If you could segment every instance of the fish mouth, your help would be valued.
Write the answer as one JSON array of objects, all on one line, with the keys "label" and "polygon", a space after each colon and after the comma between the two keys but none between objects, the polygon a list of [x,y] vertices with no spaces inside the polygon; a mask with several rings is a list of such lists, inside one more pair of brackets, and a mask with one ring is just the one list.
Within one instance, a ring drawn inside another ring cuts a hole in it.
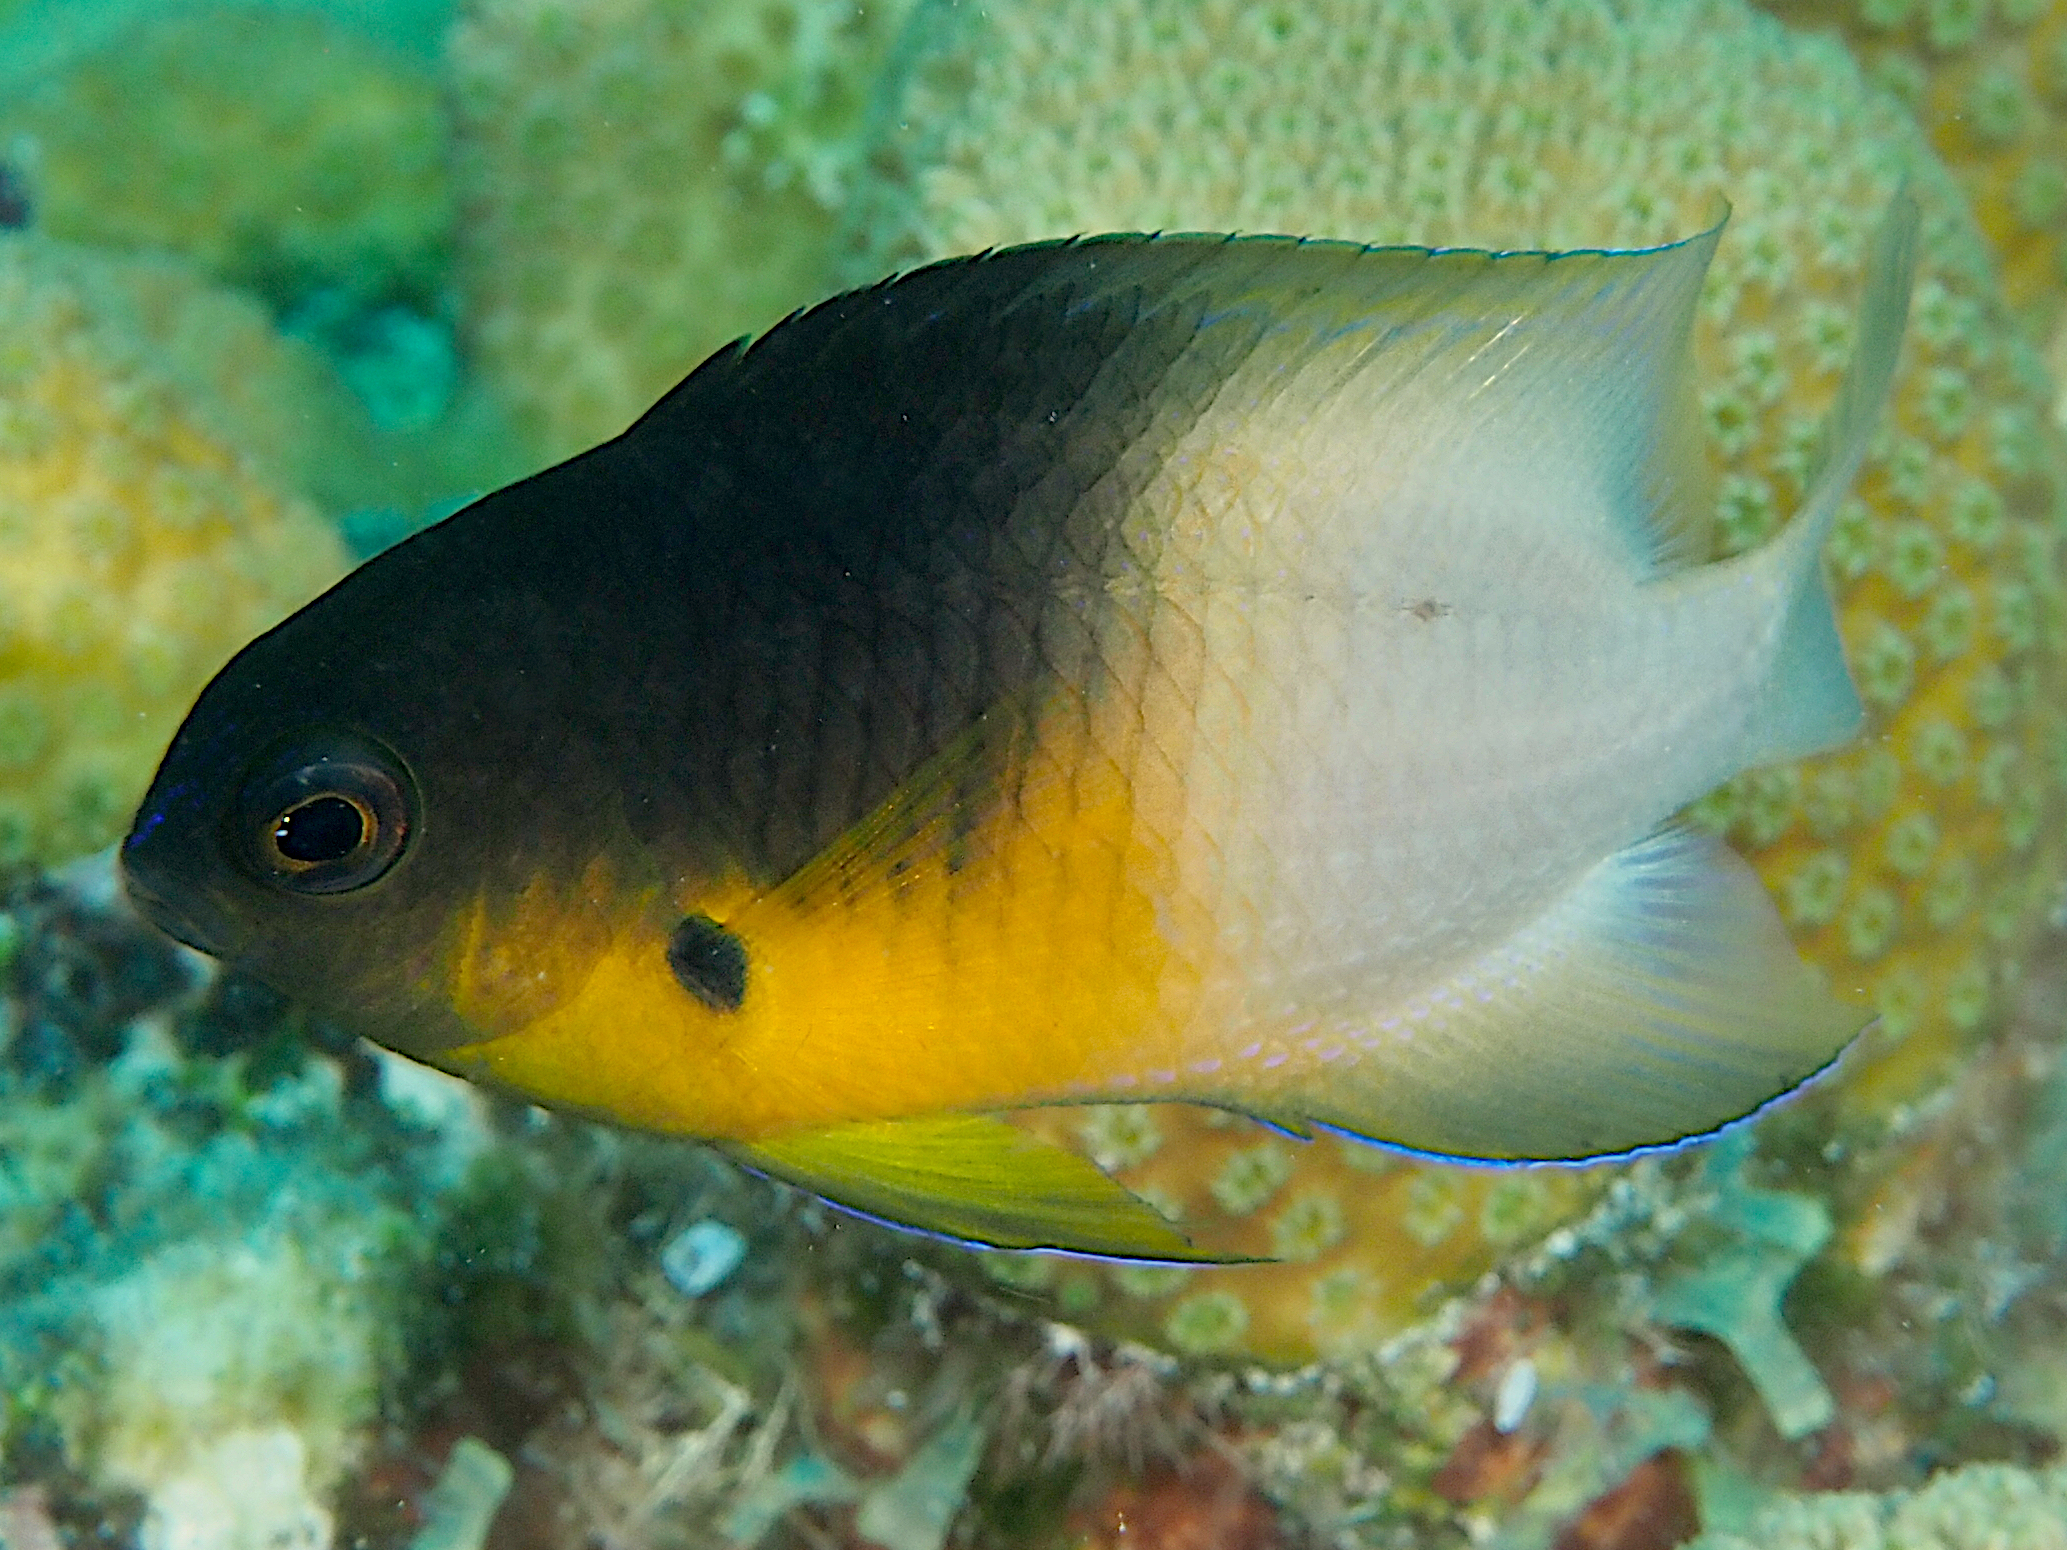
[{"label": "fish mouth", "polygon": [[204,930],[198,928],[161,898],[139,885],[134,876],[124,871],[124,888],[132,906],[146,921],[163,934],[188,947],[211,956],[222,957],[222,951]]},{"label": "fish mouth", "polygon": [[236,935],[225,914],[191,895],[177,906],[142,876],[131,850],[134,837],[125,845],[118,865],[124,892],[137,913],[156,929],[181,944],[211,957],[226,958],[234,948]]}]

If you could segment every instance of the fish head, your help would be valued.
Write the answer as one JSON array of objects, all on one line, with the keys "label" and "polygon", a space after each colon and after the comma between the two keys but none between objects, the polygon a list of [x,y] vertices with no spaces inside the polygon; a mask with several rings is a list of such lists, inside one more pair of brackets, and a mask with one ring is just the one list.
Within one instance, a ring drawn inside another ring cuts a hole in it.
[{"label": "fish head", "polygon": [[[125,886],[140,912],[171,936],[334,1017],[354,1032],[419,1057],[511,1032],[568,990],[622,927],[630,867],[616,790],[584,722],[575,637],[593,621],[572,617],[530,567],[495,564],[498,525],[522,519],[522,490],[500,494],[375,559],[237,655],[202,693],[169,747],[120,851]],[[475,995],[456,997],[455,979],[469,976]]]}]

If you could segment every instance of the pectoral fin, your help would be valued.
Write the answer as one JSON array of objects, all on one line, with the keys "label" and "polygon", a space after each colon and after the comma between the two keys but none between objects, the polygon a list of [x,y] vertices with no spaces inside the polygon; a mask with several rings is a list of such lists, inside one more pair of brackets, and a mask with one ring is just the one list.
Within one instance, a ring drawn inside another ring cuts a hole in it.
[{"label": "pectoral fin", "polygon": [[745,1165],[816,1193],[837,1205],[889,1222],[977,1245],[1015,1249],[1050,1249],[1134,1260],[1226,1264],[1231,1258],[1198,1251],[1164,1217],[1082,1157],[986,1116],[949,1115],[917,1119],[849,1124],[753,1144],[727,1143],[723,1150]]}]

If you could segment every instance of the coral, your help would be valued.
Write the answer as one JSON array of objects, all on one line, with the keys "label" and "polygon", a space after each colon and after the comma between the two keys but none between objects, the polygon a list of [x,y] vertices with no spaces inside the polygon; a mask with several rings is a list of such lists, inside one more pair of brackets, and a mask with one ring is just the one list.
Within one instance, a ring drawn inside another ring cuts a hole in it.
[{"label": "coral", "polygon": [[133,313],[109,300],[104,273],[73,249],[19,234],[0,238],[0,725],[0,859],[50,861],[100,848],[118,837],[166,742],[197,691],[232,651],[335,578],[345,562],[333,532],[210,426],[214,413],[130,326]]},{"label": "coral", "polygon": [[[1197,1355],[1238,1350],[1286,1362],[1317,1352],[1340,1355],[1367,1347],[1426,1312],[1431,1290],[1468,1283],[1501,1252],[1539,1236],[1582,1204],[1594,1187],[1588,1175],[1558,1170],[1459,1170],[1422,1167],[1361,1143],[1327,1137],[1301,1144],[1216,1111],[1143,1106],[1162,1140],[1152,1155],[1117,1169],[1118,1176],[1221,1251],[1282,1259],[1284,1267],[1247,1267],[1225,1272],[1120,1267],[1098,1270],[1046,1261],[986,1260],[987,1271],[1053,1293],[1074,1319],[1095,1315],[1102,1325]],[[1036,1113],[1023,1122],[1064,1143],[1077,1120]]]},{"label": "coral", "polygon": [[106,856],[49,880],[17,881],[0,898],[10,956],[0,980],[0,1145],[5,1145],[5,1232],[0,1234],[0,1443],[16,1480],[41,1457],[63,1510],[80,1493],[137,1500],[145,1545],[321,1545],[330,1538],[325,1499],[357,1456],[424,1311],[411,1297],[418,1268],[414,1221],[442,1189],[436,1159],[452,1142],[387,1108],[346,1042],[335,1056],[277,1000],[248,1005],[228,981],[201,989],[164,942],[122,906]]},{"label": "coral", "polygon": [[1239,1456],[1286,1518],[1318,1542],[1358,1550],[1401,1545],[1486,1545],[1508,1550],[1665,1550],[1689,1532],[1696,1503],[1683,1461],[1711,1444],[1711,1417],[1702,1397],[1672,1383],[1658,1347],[1617,1327],[1621,1314],[1595,1325],[1610,1277],[1549,1300],[1496,1285],[1474,1301],[1458,1300],[1374,1351],[1285,1373],[1242,1372],[1222,1390]]},{"label": "coral", "polygon": [[216,1470],[206,1453],[254,1430],[287,1432],[314,1483],[332,1485],[376,1408],[390,1331],[389,1289],[365,1272],[384,1230],[394,1225],[377,1217],[365,1223],[299,1220],[293,1233],[270,1232],[229,1240],[202,1238],[166,1247],[117,1280],[96,1287],[82,1299],[99,1376],[90,1416],[78,1419],[103,1479],[156,1493],[184,1476]]},{"label": "coral", "polygon": [[305,1452],[300,1438],[289,1429],[234,1431],[201,1452],[185,1471],[155,1486],[138,1539],[141,1550],[188,1550],[205,1545],[212,1550],[329,1550],[334,1535],[330,1513],[308,1493]]},{"label": "coral", "polygon": [[2067,13],[2040,0],[1987,4],[1954,0],[1760,0],[1761,5],[1794,26],[1838,31],[1860,60],[1869,78],[1915,110],[1940,156],[1958,179],[1999,261],[2005,296],[2048,339],[2058,324],[2067,290],[2067,96]]},{"label": "coral", "polygon": [[1137,1480],[1124,1481],[1072,1515],[1069,1526],[1074,1550],[1247,1550],[1275,1550],[1286,1542],[1275,1513],[1223,1456],[1208,1453],[1185,1469],[1160,1468]]},{"label": "coral", "polygon": [[1831,1236],[1830,1214],[1822,1202],[1810,1196],[1747,1187],[1739,1172],[1746,1138],[1739,1132],[1718,1142],[1707,1155],[1707,1171],[1719,1184],[1710,1219],[1728,1229],[1737,1242],[1704,1254],[1700,1263],[1660,1278],[1652,1290],[1650,1314],[1660,1325],[1701,1331],[1725,1342],[1754,1383],[1780,1436],[1793,1440],[1827,1426],[1835,1411],[1830,1392],[1783,1322],[1782,1301],[1801,1267]]},{"label": "coral", "polygon": [[1984,1463],[1942,1473],[1915,1491],[1879,1495],[1832,1493],[1784,1496],[1760,1508],[1744,1532],[1712,1532],[1692,1541],[1693,1550],[1896,1550],[2056,1550],[2067,1543],[2067,1470],[2032,1471]]},{"label": "coral", "polygon": [[411,1550],[481,1550],[495,1516],[510,1488],[514,1472],[506,1459],[477,1439],[464,1436],[454,1445],[445,1468],[427,1496],[425,1526],[411,1542]]},{"label": "coral", "polygon": [[461,230],[460,271],[473,356],[545,459],[564,456],[617,432],[715,347],[817,298],[827,289],[831,236],[857,162],[866,85],[909,0],[606,0],[473,0],[450,40],[458,116],[458,178],[468,216]]},{"label": "coral", "polygon": [[203,429],[248,460],[272,483],[308,496],[326,510],[342,506],[362,492],[368,480],[364,465],[377,462],[366,410],[323,356],[311,344],[282,334],[264,307],[247,293],[214,282],[192,262],[164,254],[126,255],[25,238],[20,251],[39,256],[41,268],[61,276],[78,293],[79,306],[103,338],[118,340],[168,382]]},{"label": "coral", "polygon": [[[924,12],[857,197],[843,261],[852,281],[930,256],[1076,231],[1133,228],[1279,230],[1393,242],[1548,248],[1654,243],[1702,229],[1728,198],[1734,211],[1704,293],[1694,349],[1720,552],[1760,543],[1800,499],[1845,359],[1867,236],[1905,175],[1925,209],[1921,276],[1893,408],[1827,552],[1849,654],[1869,711],[1868,735],[1850,749],[1805,765],[1747,772],[1695,810],[1754,859],[1809,958],[1871,997],[1881,1019],[1837,1085],[1848,1131],[1873,1130],[1950,1076],[2000,1015],[2037,912],[2061,874],[2060,575],[2052,517],[2059,494],[2059,449],[2046,430],[2050,389],[1992,283],[1987,250],[1954,184],[1899,106],[1869,89],[1835,39],[1795,36],[1732,0],[1425,3],[1373,0],[1254,7],[1221,0],[934,8]],[[1469,1173],[1375,1160],[1377,1178],[1350,1176],[1358,1160],[1327,1140],[1284,1153],[1296,1163],[1257,1215],[1324,1192],[1340,1202],[1346,1234],[1330,1251],[1331,1214],[1306,1206],[1287,1243],[1315,1257],[1280,1269],[1200,1272],[1137,1316],[1109,1306],[1099,1317],[1148,1335],[1164,1310],[1224,1287],[1248,1306],[1246,1349],[1280,1355],[1378,1338],[1428,1295],[1470,1279],[1591,1195],[1603,1176]],[[1274,1237],[1192,1182],[1216,1176],[1234,1146],[1215,1118],[1156,1112],[1154,1155],[1118,1172],[1209,1242],[1269,1254]]]},{"label": "coral", "polygon": [[[2039,998],[1967,1071],[1901,1156],[1928,1144],[1949,1192],[1910,1223],[1898,1263],[1868,1284],[1834,1242],[1804,1266],[1786,1307],[1795,1359],[1812,1359],[1828,1424],[1810,1438],[1783,1439],[1769,1395],[1745,1378],[1756,1358],[1664,1327],[1669,1289],[1761,1246],[1784,1271],[1824,1232],[1823,1206],[1857,1184],[1825,1158],[1821,1166],[1752,1149],[1743,1130],[1705,1153],[1647,1159],[1624,1169],[1594,1209],[1376,1349],[1287,1372],[1232,1371],[1221,1388],[1229,1432],[1269,1496],[1319,1542],[1347,1547],[1488,1545],[1503,1550],[1659,1550],[1686,1537],[1694,1518],[1745,1543],[1851,1550],[1853,1540],[1754,1531],[1758,1507],[1798,1491],[1913,1486],[1920,1470],[1985,1458],[2050,1459],[2058,1444],[2057,1355],[2067,1311],[2054,1264],[2019,1262],[2034,1247],[2013,1224],[2021,1205],[2057,1191],[2057,1175],[2034,1172],[2032,1149],[2048,1146],[2048,1091],[2067,1086],[2056,1069],[2061,994],[2058,943],[2035,977]],[[2027,1431],[1996,1394],[2028,1368],[2050,1419]],[[1962,1541],[1915,1532],[1885,1544],[1943,1549]],[[1896,1503],[1859,1497],[1883,1519]]]},{"label": "coral", "polygon": [[454,508],[453,492],[480,491],[521,476],[528,467],[499,413],[481,390],[453,383],[449,337],[405,306],[366,309],[335,291],[295,311],[289,333],[252,294],[215,282],[192,261],[165,254],[118,254],[55,242],[24,239],[25,251],[42,254],[80,294],[81,305],[103,335],[122,340],[170,383],[202,428],[248,459],[271,481],[308,497],[328,515],[406,506],[413,515],[396,523],[412,531],[429,505],[441,516]]},{"label": "coral", "polygon": [[56,237],[122,248],[159,249],[188,255],[219,276],[254,285],[285,301],[326,285],[375,296],[434,297],[446,257],[452,204],[446,174],[446,125],[438,91],[428,71],[316,13],[282,8],[213,7],[145,18],[0,106],[0,140],[24,172],[37,225]]}]

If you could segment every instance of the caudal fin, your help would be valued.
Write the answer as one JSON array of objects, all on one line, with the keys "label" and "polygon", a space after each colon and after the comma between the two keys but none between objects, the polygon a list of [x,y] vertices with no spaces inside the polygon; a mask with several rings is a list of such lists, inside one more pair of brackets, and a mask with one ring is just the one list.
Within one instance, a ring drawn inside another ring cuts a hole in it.
[{"label": "caudal fin", "polygon": [[1745,765],[1784,762],[1850,741],[1863,721],[1863,711],[1846,667],[1830,596],[1822,581],[1819,559],[1835,516],[1857,473],[1889,392],[1899,355],[1916,263],[1918,208],[1906,189],[1897,192],[1879,228],[1867,270],[1857,323],[1855,353],[1830,412],[1824,457],[1803,507],[1787,530],[1758,559],[1780,573],[1790,601],[1782,638],[1760,702],[1752,719],[1754,741],[1741,759]]}]

